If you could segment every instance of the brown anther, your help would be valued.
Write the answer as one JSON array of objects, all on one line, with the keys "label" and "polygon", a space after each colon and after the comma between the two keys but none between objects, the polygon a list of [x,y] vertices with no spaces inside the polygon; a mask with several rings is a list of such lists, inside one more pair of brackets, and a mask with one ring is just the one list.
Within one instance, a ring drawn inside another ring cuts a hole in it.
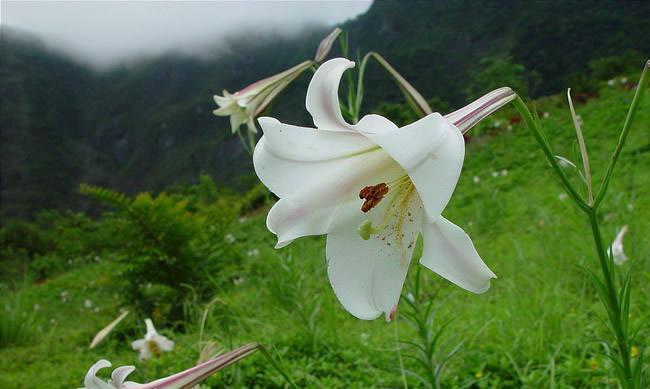
[{"label": "brown anther", "polygon": [[388,185],[384,183],[378,184],[364,187],[359,193],[359,199],[365,199],[365,201],[362,205],[361,210],[365,213],[373,208],[382,200],[384,196],[388,193],[389,189]]}]

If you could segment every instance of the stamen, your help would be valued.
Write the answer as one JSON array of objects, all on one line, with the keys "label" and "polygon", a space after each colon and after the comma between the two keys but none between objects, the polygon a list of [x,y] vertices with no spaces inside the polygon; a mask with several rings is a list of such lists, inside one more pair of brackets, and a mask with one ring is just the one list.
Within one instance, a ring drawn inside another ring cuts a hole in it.
[{"label": "stamen", "polygon": [[375,207],[384,197],[388,193],[389,189],[388,185],[385,183],[378,184],[364,187],[359,193],[359,199],[365,199],[365,201],[362,205],[361,210],[365,213]]}]

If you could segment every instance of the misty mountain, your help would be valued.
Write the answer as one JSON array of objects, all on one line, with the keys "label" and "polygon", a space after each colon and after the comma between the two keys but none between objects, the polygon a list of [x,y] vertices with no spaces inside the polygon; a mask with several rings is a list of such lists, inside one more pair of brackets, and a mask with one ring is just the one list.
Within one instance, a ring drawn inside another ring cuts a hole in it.
[{"label": "misty mountain", "polygon": [[[242,37],[239,50],[207,59],[171,54],[98,73],[20,33],[2,29],[0,62],[1,186],[2,213],[6,216],[28,216],[41,208],[79,208],[85,205],[77,193],[78,184],[85,182],[133,193],[143,190],[159,190],[171,184],[195,181],[202,171],[213,176],[218,183],[240,189],[254,182],[251,159],[241,148],[226,119],[214,117],[212,95],[226,89],[232,92],[254,81],[312,57],[320,38],[329,31],[307,31],[293,39],[278,39],[271,35]],[[381,53],[427,97],[437,97],[456,107],[467,100],[469,81],[484,57],[508,57],[525,68],[530,78],[530,93],[535,96],[554,93],[564,88],[569,79],[588,72],[588,62],[600,57],[618,55],[629,48],[650,54],[650,7],[646,1],[448,1],[376,1],[367,13],[341,26],[349,33],[352,52],[373,50]],[[282,94],[272,114],[291,123],[310,124],[303,107],[308,77],[302,78]],[[400,101],[401,96],[378,66],[371,65],[367,75],[366,110],[373,110],[380,101]]]}]

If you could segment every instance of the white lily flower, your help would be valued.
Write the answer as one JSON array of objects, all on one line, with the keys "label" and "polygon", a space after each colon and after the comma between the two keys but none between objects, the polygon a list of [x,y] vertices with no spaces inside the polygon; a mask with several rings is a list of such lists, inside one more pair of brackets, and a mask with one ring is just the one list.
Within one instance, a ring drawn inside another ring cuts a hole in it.
[{"label": "white lily flower", "polygon": [[97,372],[102,369],[111,366],[110,362],[102,359],[93,365],[88,371],[84,381],[84,387],[79,389],[182,389],[191,388],[198,384],[216,372],[242,359],[256,351],[258,347],[258,344],[251,343],[214,358],[184,371],[165,378],[159,379],[146,384],[140,384],[129,381],[125,382],[127,376],[135,370],[135,366],[124,366],[116,368],[111,374],[111,378],[107,383],[96,376]]},{"label": "white lily flower", "polygon": [[354,62],[339,58],[325,62],[316,72],[307,91],[306,106],[317,129],[288,125],[269,117],[258,119],[265,134],[257,144],[254,154],[254,167],[259,178],[280,199],[268,213],[267,228],[278,236],[277,248],[285,246],[300,236],[327,234],[326,250],[330,282],[339,300],[348,311],[360,319],[374,319],[383,313],[388,321],[395,312],[418,234],[423,233],[424,247],[420,263],[452,282],[475,293],[485,293],[495,275],[482,261],[468,235],[460,228],[441,216],[455,188],[462,168],[465,147],[462,133],[515,97],[514,92],[508,88],[497,89],[465,107],[445,116],[435,112],[403,128],[378,115],[366,115],[355,126],[344,122],[339,106],[338,85],[344,71],[354,66]]},{"label": "white lily flower", "polygon": [[140,352],[139,356],[140,360],[150,359],[154,355],[158,355],[162,353],[171,351],[174,347],[174,342],[162,335],[158,334],[151,319],[147,318],[145,321],[147,331],[144,338],[132,342],[132,348]]},{"label": "white lily flower", "polygon": [[619,230],[615,239],[610,246],[609,250],[612,254],[614,262],[618,265],[621,265],[626,262],[628,258],[624,252],[623,241],[625,235],[628,229],[627,224]]},{"label": "white lily flower", "polygon": [[223,96],[214,95],[214,99],[219,108],[212,112],[217,116],[229,116],[230,118],[232,132],[236,133],[239,129],[241,125],[246,124],[249,131],[256,133],[257,129],[254,122],[255,117],[259,115],[278,94],[305,70],[312,66],[312,61],[305,61],[297,65],[276,75],[260,80],[248,86],[241,90],[231,94],[227,90],[223,90]]}]

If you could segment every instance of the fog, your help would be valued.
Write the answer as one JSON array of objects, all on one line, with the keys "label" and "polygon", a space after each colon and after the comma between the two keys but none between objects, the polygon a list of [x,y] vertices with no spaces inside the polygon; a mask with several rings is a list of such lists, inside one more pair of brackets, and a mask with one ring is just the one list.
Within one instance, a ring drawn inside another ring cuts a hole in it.
[{"label": "fog", "polygon": [[277,1],[147,2],[115,2],[5,1],[0,2],[2,28],[9,27],[31,33],[42,39],[46,44],[74,56],[79,60],[100,68],[104,68],[142,56],[156,56],[173,50],[194,55],[204,55],[226,47],[229,37],[250,32],[287,36],[294,35],[308,27],[329,26],[344,21],[366,11],[371,4],[370,0],[355,1]]}]

